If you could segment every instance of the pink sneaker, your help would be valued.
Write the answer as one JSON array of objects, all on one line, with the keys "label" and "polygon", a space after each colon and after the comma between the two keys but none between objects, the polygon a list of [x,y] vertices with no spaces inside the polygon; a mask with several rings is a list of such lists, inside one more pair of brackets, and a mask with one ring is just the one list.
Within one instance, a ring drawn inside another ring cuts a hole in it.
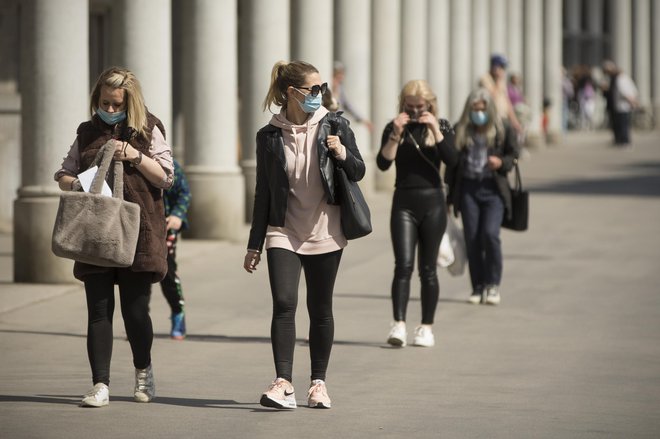
[{"label": "pink sneaker", "polygon": [[294,409],[297,407],[295,398],[294,389],[290,382],[282,378],[277,378],[261,396],[260,403],[262,406],[282,409]]},{"label": "pink sneaker", "polygon": [[324,380],[313,380],[308,391],[308,406],[311,408],[324,408],[328,409],[331,408],[331,401],[328,395],[326,386]]}]

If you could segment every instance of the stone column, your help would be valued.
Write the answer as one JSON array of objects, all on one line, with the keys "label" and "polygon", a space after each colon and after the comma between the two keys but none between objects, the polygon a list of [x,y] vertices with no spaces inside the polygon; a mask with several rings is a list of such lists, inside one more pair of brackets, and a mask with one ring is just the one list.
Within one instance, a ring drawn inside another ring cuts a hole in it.
[{"label": "stone column", "polygon": [[[651,7],[649,0],[635,0],[634,9],[634,21],[635,25],[633,38],[634,64],[632,72],[633,77],[639,92],[639,102],[641,109],[645,115],[649,115],[651,100],[651,31],[650,27]],[[650,128],[650,120],[646,123],[647,117],[641,121],[641,127],[646,128]],[[660,23],[656,23],[657,27]]]},{"label": "stone column", "polygon": [[[507,4],[506,0],[491,0],[487,2],[485,2],[490,4],[490,39],[490,52],[506,55],[507,45],[508,20],[507,17]],[[475,0],[473,8],[484,7],[479,0]],[[477,10],[475,13],[479,13]]]},{"label": "stone column", "polygon": [[660,0],[652,0],[652,20],[653,26],[651,26],[652,34],[652,40],[655,42],[652,46],[653,50],[652,63],[652,83],[653,97],[652,102],[655,128],[660,130],[660,24]]},{"label": "stone column", "polygon": [[322,80],[331,84],[332,76],[333,52],[333,5],[332,0],[291,0],[291,57],[295,60],[301,60],[311,63],[319,70]]},{"label": "stone column", "polygon": [[21,185],[14,206],[14,281],[19,282],[44,283],[64,283],[73,281],[71,261],[54,256],[51,251],[51,239],[54,221],[58,205],[60,191],[53,178],[70,146],[74,142],[76,129],[82,121],[89,119],[88,109],[89,82],[88,29],[89,13],[87,0],[31,0],[22,2],[22,37],[21,82],[22,86],[21,135]]},{"label": "stone column", "polygon": [[[491,37],[489,34],[489,24],[498,27],[502,27],[494,24],[495,20],[491,20],[491,13],[495,16],[502,15],[494,10],[495,7],[501,7],[503,2],[497,2],[493,3],[493,10],[489,10],[489,0],[473,0],[472,21],[472,82],[476,83],[481,76],[488,72],[489,68],[490,49]],[[506,50],[496,51],[504,54]],[[498,41],[502,38],[500,34]]]},{"label": "stone column", "polygon": [[[379,0],[377,8],[372,8],[372,39],[373,43],[371,60],[372,66],[371,95],[372,121],[374,129],[372,137],[372,149],[375,157],[380,147],[383,129],[397,114],[398,99],[398,93],[401,87],[400,74],[400,52],[399,48],[401,25],[400,17],[401,9],[400,0]],[[373,168],[375,176],[375,189],[380,190],[392,190],[395,178],[394,165],[386,173],[376,169],[374,160],[367,165]]]},{"label": "stone column", "polygon": [[586,17],[586,29],[588,33],[586,47],[586,54],[588,54],[588,64],[593,65],[600,65],[602,62],[604,57],[603,44],[603,29],[604,7],[604,0],[586,0],[587,8],[588,13]]},{"label": "stone column", "polygon": [[426,22],[428,4],[427,0],[402,0],[401,5],[401,79],[402,83],[417,79],[427,79],[427,66],[428,52],[427,47],[429,39],[427,33],[427,20]]},{"label": "stone column", "polygon": [[[429,24],[429,43],[428,52],[434,56],[429,56],[428,67],[428,75],[429,81],[437,96],[439,116],[445,118],[449,118],[450,110],[450,64],[447,60],[451,50],[450,41],[451,41],[450,28],[450,0],[432,0],[429,4],[428,10]],[[452,123],[455,121],[449,119]]]},{"label": "stone column", "polygon": [[[185,169],[191,189],[192,199],[189,214],[190,227],[185,236],[206,239],[246,239],[242,234],[245,208],[244,181],[238,161],[239,144],[238,138],[237,63],[237,9],[236,0],[188,0],[183,3],[183,67],[186,79],[183,83],[183,102],[185,114]],[[223,26],[217,26],[220,19]]]},{"label": "stone column", "polygon": [[[251,220],[253,207],[256,172],[256,162],[255,158],[256,148],[255,139],[257,131],[268,123],[272,115],[269,111],[264,111],[262,105],[269,88],[272,68],[276,61],[289,61],[290,53],[289,49],[290,33],[289,0],[242,0],[240,4],[241,10],[241,21],[239,27],[239,90],[241,103],[240,110],[240,128],[242,160],[241,164],[245,178],[246,219]],[[270,110],[275,113],[279,113],[279,108],[274,107]]]},{"label": "stone column", "polygon": [[471,56],[469,48],[472,48],[471,27],[471,2],[460,0],[451,0],[451,56],[447,59],[451,60],[450,67],[450,82],[451,86],[450,103],[450,120],[457,121],[461,115],[465,102],[468,97],[471,90],[476,85],[468,73],[471,72]]},{"label": "stone column", "polygon": [[576,64],[582,63],[581,52],[582,16],[582,0],[566,1],[565,28],[563,45],[565,53],[566,67],[569,68]]},{"label": "stone column", "polygon": [[[336,59],[342,62],[346,68],[346,75],[343,85],[346,94],[357,110],[366,118],[371,119],[371,54],[371,0],[335,0],[335,31],[334,40]],[[357,144],[365,161],[367,169],[367,175],[361,183],[362,190],[370,193],[374,188],[374,156],[371,150],[371,135],[365,125],[353,123],[352,128],[355,133]]]},{"label": "stone column", "polygon": [[526,96],[530,109],[530,123],[527,132],[527,145],[532,148],[543,146],[542,125],[543,83],[543,43],[542,39],[543,19],[543,0],[527,0],[525,4],[525,56],[524,65],[525,69],[523,74]]},{"label": "stone column", "polygon": [[544,50],[544,70],[545,80],[544,84],[545,96],[551,100],[548,129],[546,140],[550,143],[558,143],[561,139],[562,123],[561,125],[562,111],[562,94],[561,77],[562,55],[562,0],[545,0],[544,21],[545,19]]},{"label": "stone column", "polygon": [[628,74],[632,74],[632,4],[631,0],[610,0],[610,15],[612,34],[610,39],[612,43],[612,59],[622,70]]},{"label": "stone column", "polygon": [[[150,111],[160,119],[168,132],[172,129],[172,61],[171,38],[171,0],[122,0],[116,3],[120,8],[115,12],[118,16],[118,29],[119,44],[115,49],[115,58],[120,65],[134,72],[141,84],[146,104]],[[168,141],[172,146],[172,139],[168,136]]]},{"label": "stone column", "polygon": [[509,71],[516,72],[523,72],[523,27],[523,0],[507,0],[507,6],[508,21],[507,28],[507,53],[509,61]]}]

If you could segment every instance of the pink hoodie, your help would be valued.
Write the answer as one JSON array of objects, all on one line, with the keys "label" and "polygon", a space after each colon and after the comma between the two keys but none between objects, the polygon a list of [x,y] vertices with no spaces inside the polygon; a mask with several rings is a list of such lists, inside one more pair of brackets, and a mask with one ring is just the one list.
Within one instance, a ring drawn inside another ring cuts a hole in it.
[{"label": "pink hoodie", "polygon": [[266,249],[274,247],[287,249],[300,254],[324,254],[344,248],[348,244],[341,230],[339,206],[328,204],[321,179],[316,141],[320,121],[329,111],[322,107],[311,115],[303,125],[296,125],[286,119],[284,110],[272,117],[270,124],[282,129],[287,174],[289,182],[289,194],[284,227],[268,226],[265,244]]}]

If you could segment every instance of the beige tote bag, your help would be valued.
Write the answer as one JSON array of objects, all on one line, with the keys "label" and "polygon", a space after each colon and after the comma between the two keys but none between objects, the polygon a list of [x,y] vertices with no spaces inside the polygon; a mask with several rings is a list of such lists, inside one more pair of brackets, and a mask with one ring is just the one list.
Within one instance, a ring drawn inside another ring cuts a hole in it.
[{"label": "beige tote bag", "polygon": [[[102,146],[92,166],[98,164],[99,168],[94,178],[89,192],[62,192],[52,237],[52,252],[58,256],[93,265],[107,267],[129,267],[133,263],[138,239],[140,220],[140,208],[138,204],[123,200],[123,162],[112,160],[115,149],[111,141]],[[114,181],[112,197],[101,195],[101,188],[112,163],[114,163]]]}]

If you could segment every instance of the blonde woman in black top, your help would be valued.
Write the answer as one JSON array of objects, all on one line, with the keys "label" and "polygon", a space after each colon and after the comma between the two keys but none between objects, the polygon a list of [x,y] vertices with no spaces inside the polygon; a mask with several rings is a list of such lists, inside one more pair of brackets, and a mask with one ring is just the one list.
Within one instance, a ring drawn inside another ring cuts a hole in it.
[{"label": "blonde woman in black top", "polygon": [[399,114],[384,129],[380,150],[377,156],[377,166],[384,171],[396,163],[396,180],[391,213],[390,228],[395,260],[394,278],[391,289],[394,319],[387,341],[390,345],[404,347],[407,343],[406,314],[410,293],[410,282],[414,267],[416,247],[419,258],[418,267],[421,285],[422,319],[414,331],[413,345],[430,347],[435,345],[432,327],[439,294],[439,285],[436,268],[440,242],[446,226],[447,212],[439,169],[442,161],[448,167],[454,167],[458,154],[454,146],[454,132],[447,120],[437,118],[437,100],[427,81],[413,80],[404,85],[399,98]]}]

